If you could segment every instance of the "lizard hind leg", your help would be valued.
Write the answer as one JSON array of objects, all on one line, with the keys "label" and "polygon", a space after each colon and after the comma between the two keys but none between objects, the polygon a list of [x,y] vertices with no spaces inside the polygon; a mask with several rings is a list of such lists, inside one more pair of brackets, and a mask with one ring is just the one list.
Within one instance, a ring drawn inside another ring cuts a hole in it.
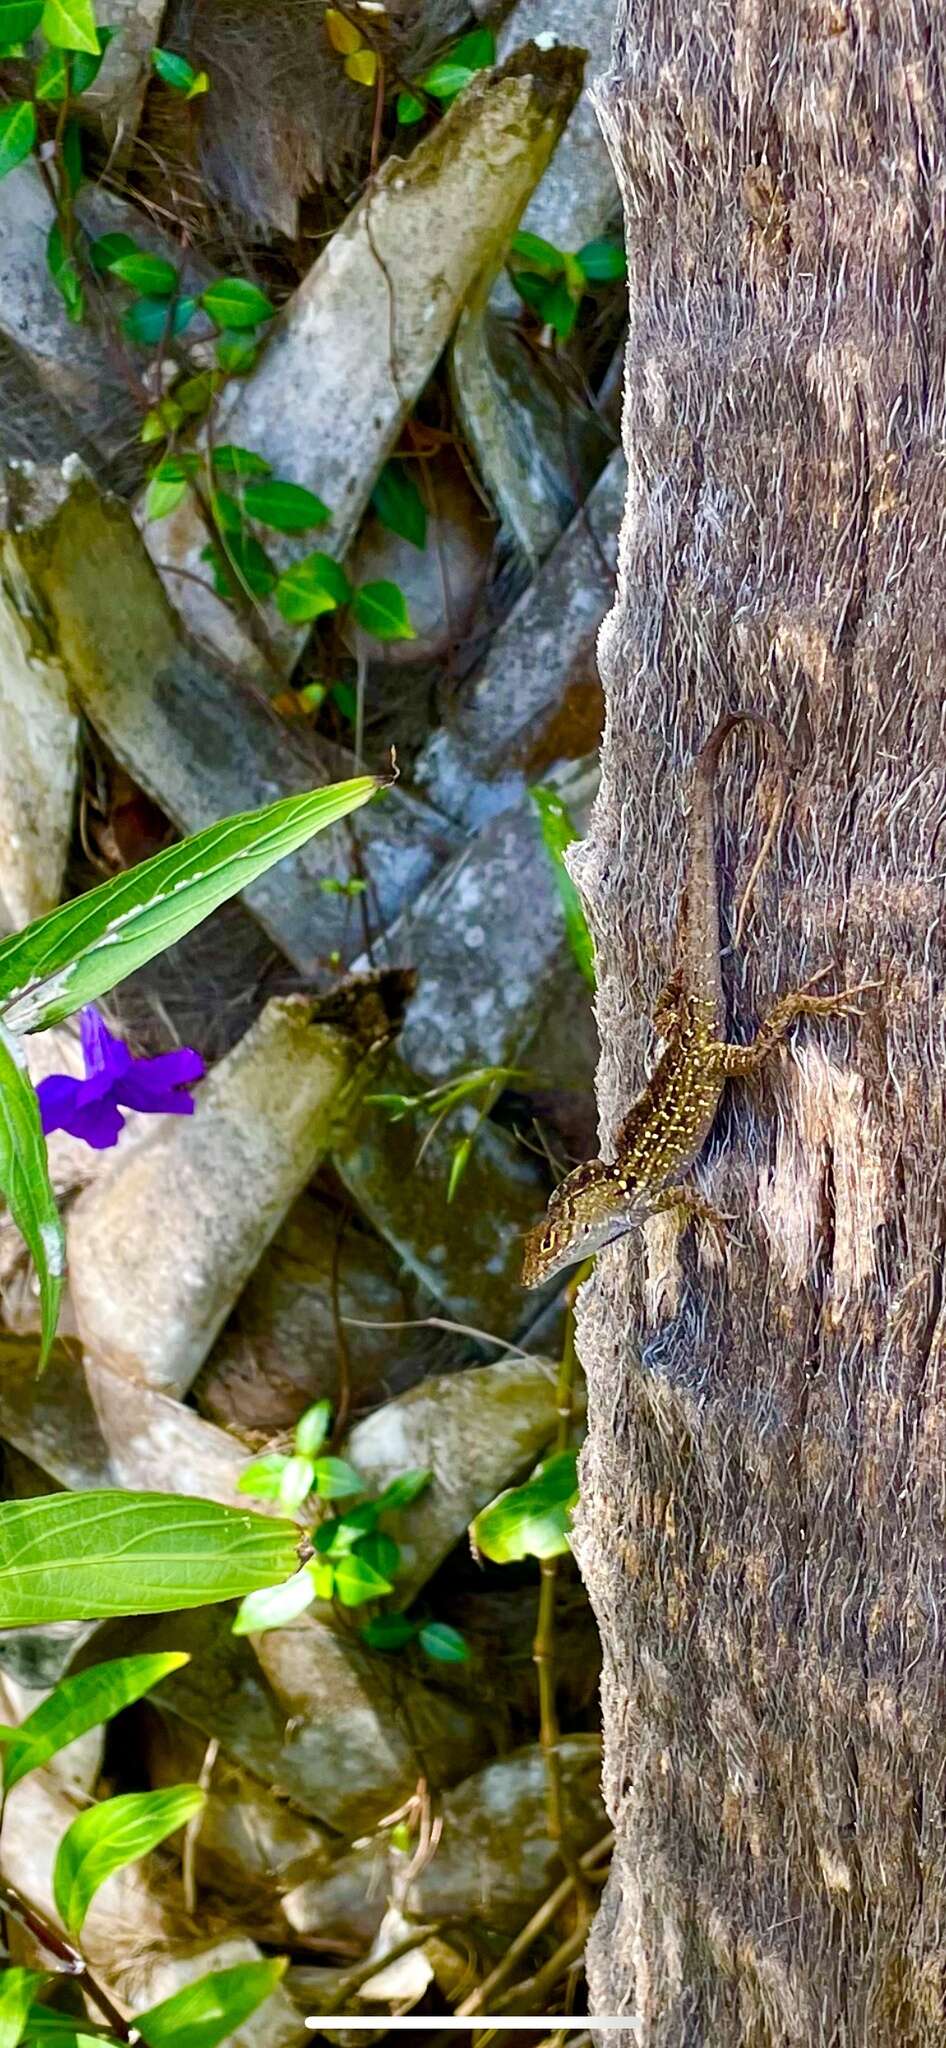
[{"label": "lizard hind leg", "polygon": [[784,994],[775,1004],[749,1046],[722,1044],[719,1049],[721,1069],[726,1078],[745,1078],[756,1074],[801,1017],[809,1015],[860,1015],[855,999],[866,992],[881,986],[877,981],[868,981],[832,994],[819,996],[810,992],[830,969],[823,969],[799,990]]}]

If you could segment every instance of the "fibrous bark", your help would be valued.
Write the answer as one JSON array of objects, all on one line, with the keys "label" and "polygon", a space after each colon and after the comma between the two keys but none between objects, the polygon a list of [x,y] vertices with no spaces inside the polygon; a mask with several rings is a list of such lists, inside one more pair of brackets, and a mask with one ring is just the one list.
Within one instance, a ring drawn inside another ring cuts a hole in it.
[{"label": "fibrous bark", "polygon": [[[790,740],[790,810],[741,949],[726,960],[731,1036],[746,1039],[771,998],[833,961],[840,984],[877,980],[862,1021],[800,1027],[756,1095],[733,1089],[699,1169],[705,1193],[732,1221],[725,1246],[657,1224],[603,1254],[581,1304],[581,1345],[591,1387],[579,1554],[605,1639],[606,1798],[619,1835],[614,1871],[590,1949],[592,1999],[648,2048],[921,2048],[944,2039],[946,1936],[944,1773],[943,840],[946,806],[944,747],[944,197],[946,17],[922,0],[840,6],[644,0],[623,9],[601,111],[625,198],[631,271],[626,433],[630,478],[618,601],[601,639],[608,712],[601,793],[579,868],[600,944],[600,1110],[605,1154],[653,1050],[647,1015],[669,965],[690,758],[724,706],[751,706],[776,718]],[[745,879],[761,828],[751,748],[740,744],[723,779],[719,844],[728,901]]]}]

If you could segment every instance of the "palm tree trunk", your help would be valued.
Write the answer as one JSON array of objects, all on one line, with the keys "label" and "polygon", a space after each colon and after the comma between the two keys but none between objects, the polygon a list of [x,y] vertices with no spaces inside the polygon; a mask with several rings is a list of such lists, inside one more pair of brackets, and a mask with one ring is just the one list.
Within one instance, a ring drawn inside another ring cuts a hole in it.
[{"label": "palm tree trunk", "polygon": [[[725,961],[731,1037],[747,1038],[772,998],[833,961],[840,981],[879,980],[863,1019],[801,1025],[756,1092],[732,1087],[699,1169],[707,1197],[732,1219],[725,1247],[661,1220],[602,1254],[581,1302],[580,1343],[591,1395],[578,1549],[605,1643],[606,1795],[619,1846],[589,1955],[595,2011],[628,2014],[628,2039],[650,2048],[927,2048],[946,2039],[946,1311],[943,1304],[946,871],[946,391],[946,9],[934,0],[622,1],[612,75],[601,90],[602,116],[625,198],[631,273],[626,425],[630,480],[618,600],[601,638],[609,710],[600,799],[578,866],[600,947],[600,1111],[604,1152],[647,1069],[652,1001],[667,975],[681,874],[688,763],[723,707],[749,706],[778,719],[793,761],[789,813],[740,949]],[[752,740],[734,740],[722,778],[718,848],[726,903],[745,881],[766,817]]]}]

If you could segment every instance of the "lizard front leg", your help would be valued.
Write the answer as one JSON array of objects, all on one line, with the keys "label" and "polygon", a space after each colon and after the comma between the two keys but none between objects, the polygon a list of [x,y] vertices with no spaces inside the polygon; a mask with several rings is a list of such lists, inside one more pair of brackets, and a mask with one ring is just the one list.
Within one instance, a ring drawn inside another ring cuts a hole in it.
[{"label": "lizard front leg", "polygon": [[719,1211],[695,1188],[686,1184],[676,1184],[665,1188],[649,1207],[649,1215],[674,1211],[678,1217],[681,1230],[690,1222],[702,1221],[711,1229],[720,1243],[724,1240],[730,1220]]},{"label": "lizard front leg", "polygon": [[[856,997],[881,985],[876,982],[866,982],[830,995],[818,996],[810,993],[812,982],[804,988],[784,995],[776,1003],[749,1046],[721,1043],[717,1049],[722,1072],[726,1078],[746,1078],[756,1073],[784,1039],[798,1018],[808,1015],[861,1014],[853,1005]],[[819,980],[827,969],[813,979]]]}]

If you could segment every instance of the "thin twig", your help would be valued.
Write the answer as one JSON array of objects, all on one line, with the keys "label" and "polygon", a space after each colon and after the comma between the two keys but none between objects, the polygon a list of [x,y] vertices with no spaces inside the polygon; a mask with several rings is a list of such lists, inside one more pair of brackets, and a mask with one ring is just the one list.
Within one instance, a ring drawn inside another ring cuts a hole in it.
[{"label": "thin twig", "polygon": [[[511,1942],[502,1960],[469,1997],[457,2008],[458,2016],[472,2016],[484,2009],[492,1999],[495,1993],[513,1974],[517,1963],[527,1953],[533,1943],[567,1903],[575,1888],[573,1877],[569,1874],[555,1888]],[[610,1854],[614,1844],[614,1834],[610,1831],[579,1859],[584,1876],[592,1875],[602,1858]]]}]

